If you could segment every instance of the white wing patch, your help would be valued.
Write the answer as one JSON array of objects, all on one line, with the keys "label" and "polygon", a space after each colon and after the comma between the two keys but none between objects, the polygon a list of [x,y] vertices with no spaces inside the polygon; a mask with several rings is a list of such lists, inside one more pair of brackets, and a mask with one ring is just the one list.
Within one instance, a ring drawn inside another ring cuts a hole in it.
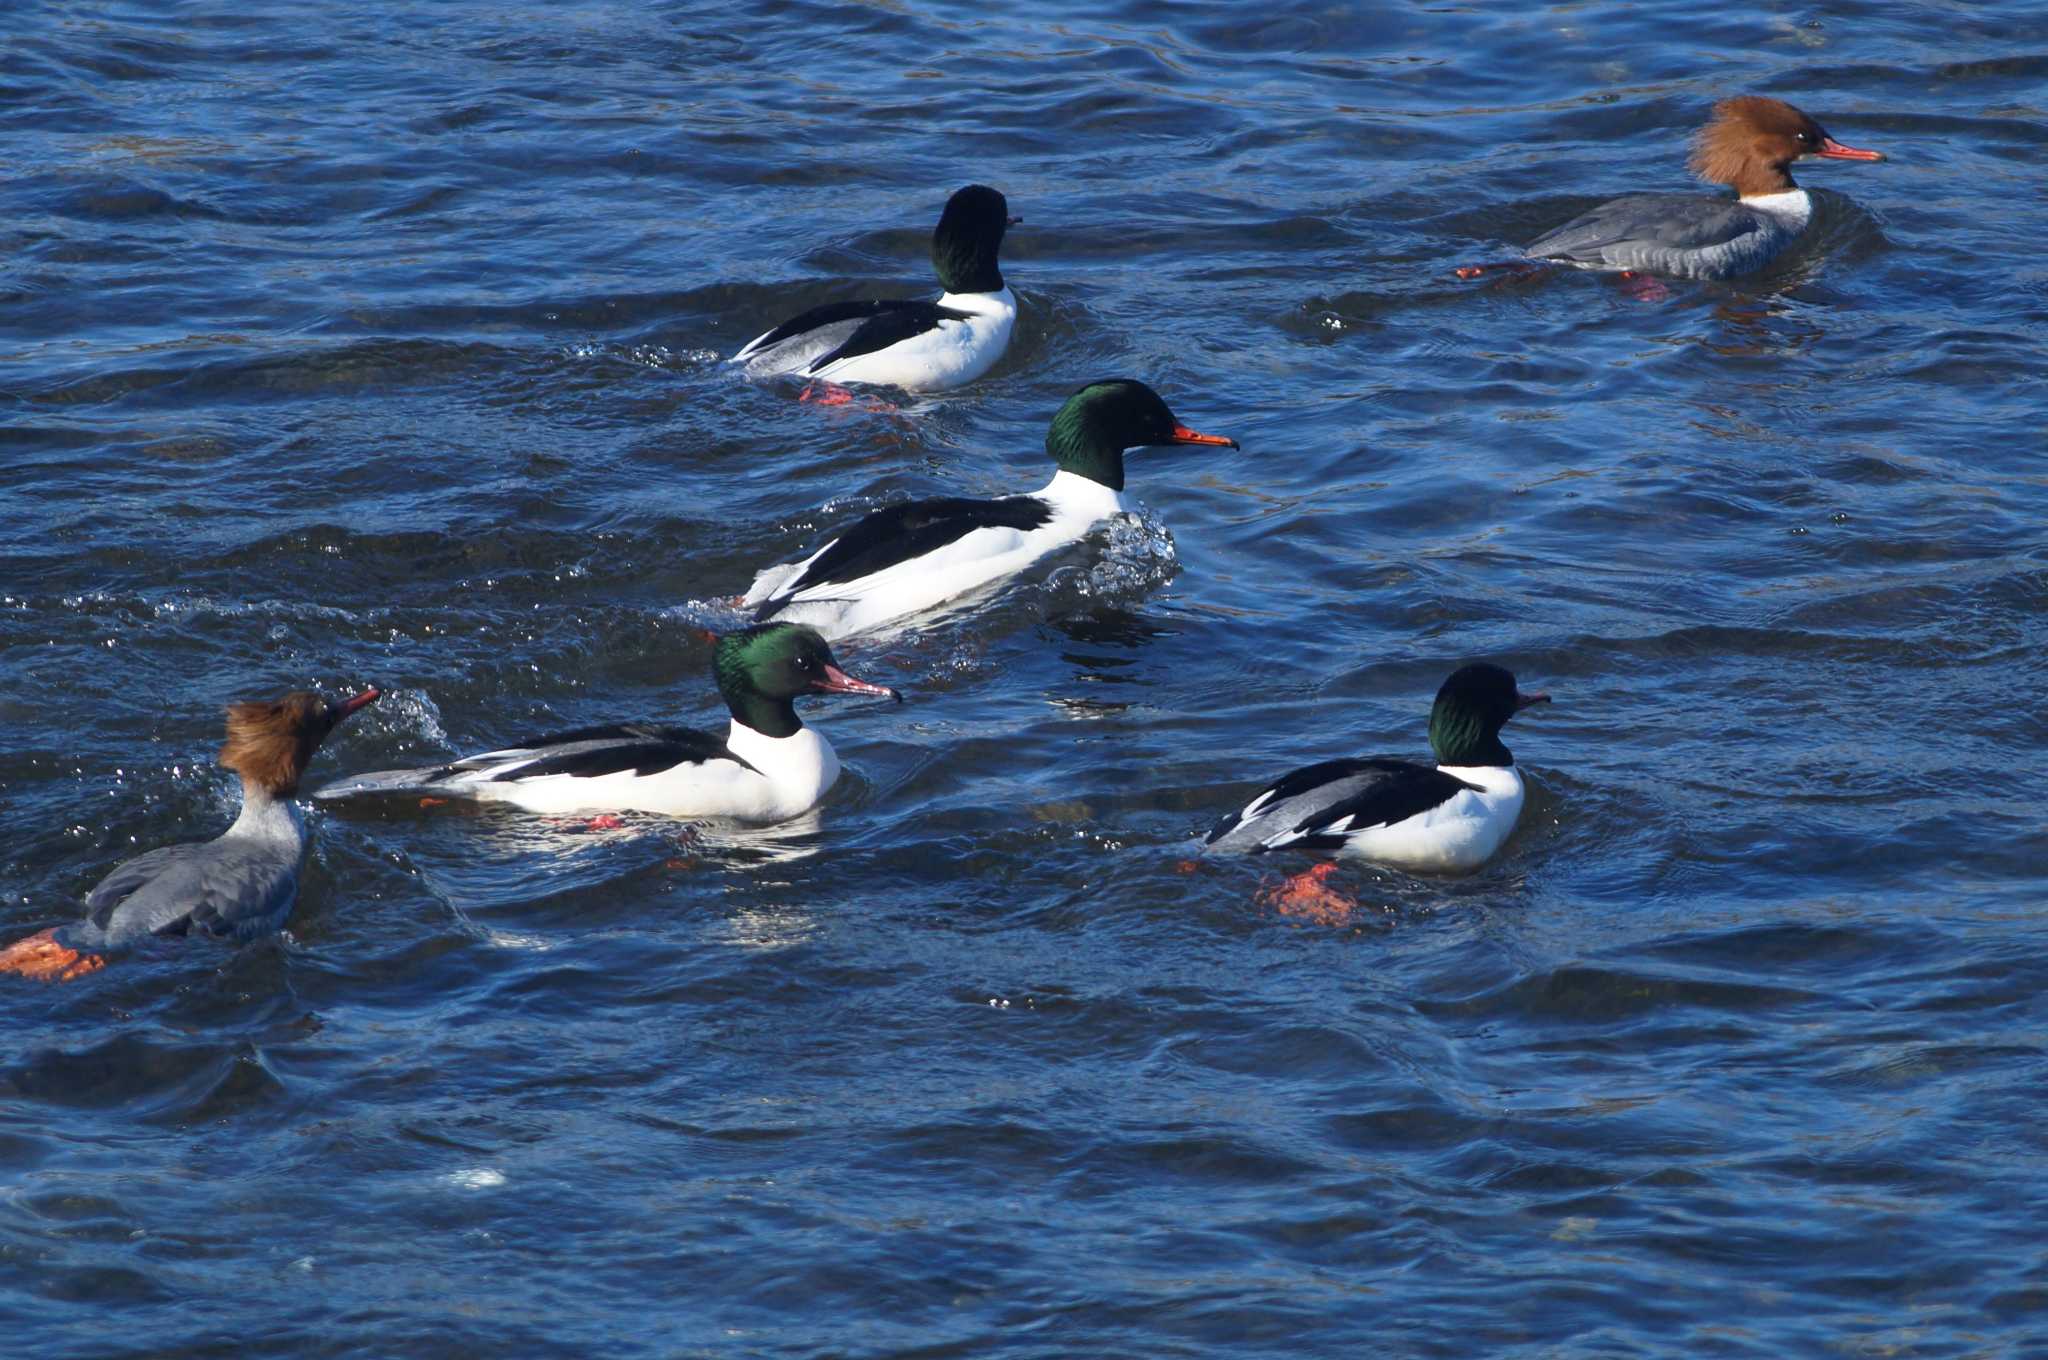
[{"label": "white wing patch", "polygon": [[1248,823],[1261,815],[1274,798],[1277,792],[1277,788],[1264,791],[1243,808],[1239,814],[1239,824]]}]

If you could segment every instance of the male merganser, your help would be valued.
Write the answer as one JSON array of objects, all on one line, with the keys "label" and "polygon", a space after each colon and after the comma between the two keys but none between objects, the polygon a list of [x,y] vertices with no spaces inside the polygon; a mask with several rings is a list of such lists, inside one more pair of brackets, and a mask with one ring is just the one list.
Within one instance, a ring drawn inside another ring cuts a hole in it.
[{"label": "male merganser", "polygon": [[231,828],[212,841],[165,846],[119,864],[86,897],[86,921],[33,934],[0,952],[0,971],[43,980],[70,980],[102,968],[107,960],[97,951],[120,949],[152,936],[203,935],[242,941],[279,928],[293,905],[308,836],[293,798],[307,764],[326,737],[350,715],[381,697],[373,686],[345,701],[330,703],[317,694],[297,690],[273,702],[239,702],[227,708],[227,738],[218,760],[242,779],[242,808]]},{"label": "male merganser", "polygon": [[714,653],[714,674],[733,719],[724,737],[700,730],[641,724],[591,727],[547,736],[435,766],[373,773],[331,783],[313,794],[321,802],[368,794],[409,794],[505,803],[540,813],[639,811],[671,816],[771,823],[797,816],[817,804],[839,776],[839,763],[829,741],[798,719],[792,700],[807,693],[869,694],[902,700],[898,691],[853,678],[838,668],[824,639],[807,627],[774,623],[721,637]]},{"label": "male merganser", "polygon": [[1642,271],[1687,279],[1724,279],[1760,269],[1793,242],[1809,225],[1813,209],[1809,194],[1795,184],[1788,170],[1792,162],[1812,158],[1883,161],[1883,154],[1837,143],[1814,119],[1783,101],[1759,96],[1739,96],[1714,105],[1713,119],[1699,134],[1689,165],[1701,179],[1734,187],[1736,200],[1692,195],[1658,194],[1629,195],[1603,204],[1530,243],[1528,256],[1594,270]]},{"label": "male merganser", "polygon": [[805,622],[832,638],[842,638],[932,606],[1021,570],[1047,553],[1084,537],[1095,524],[1123,510],[1124,450],[1137,446],[1179,444],[1239,447],[1231,438],[1198,433],[1180,424],[1156,391],[1133,379],[1091,382],[1069,398],[1053,419],[1045,443],[1059,470],[1037,493],[993,499],[940,498],[907,502],[864,516],[800,562],[777,565],[759,573],[742,602],[759,619],[779,618]]},{"label": "male merganser", "polygon": [[1439,762],[1434,766],[1392,758],[1338,759],[1299,769],[1262,790],[1241,810],[1220,821],[1209,833],[1204,844],[1213,850],[1258,853],[1290,846],[1337,852],[1404,869],[1461,872],[1478,868],[1500,848],[1516,825],[1524,799],[1524,785],[1499,730],[1518,710],[1549,700],[1548,695],[1519,693],[1513,674],[1498,666],[1479,662],[1459,668],[1440,688],[1430,718],[1430,740]]},{"label": "male merganser", "polygon": [[744,364],[749,377],[794,373],[832,383],[887,384],[913,391],[938,391],[960,386],[984,374],[1005,352],[1016,320],[1017,305],[997,266],[997,254],[1007,227],[1022,220],[1008,215],[1005,197],[995,189],[972,184],[951,195],[933,235],[930,255],[943,292],[936,301],[882,300],[830,303],[812,309],[753,339],[729,361]]}]

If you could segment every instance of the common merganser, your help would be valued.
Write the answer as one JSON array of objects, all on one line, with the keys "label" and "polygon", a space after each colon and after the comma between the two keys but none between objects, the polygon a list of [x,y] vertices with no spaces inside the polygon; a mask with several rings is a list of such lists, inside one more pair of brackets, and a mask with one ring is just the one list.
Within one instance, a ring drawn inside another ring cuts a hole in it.
[{"label": "common merganser", "polygon": [[1814,119],[1782,100],[1742,95],[1715,104],[1712,121],[1699,134],[1689,165],[1702,180],[1733,186],[1737,199],[1671,194],[1631,195],[1610,201],[1545,234],[1525,248],[1528,256],[1594,270],[1640,271],[1687,279],[1723,279],[1758,270],[1778,255],[1808,227],[1814,209],[1809,194],[1794,183],[1788,169],[1794,161],[1815,158],[1882,162],[1883,153],[1849,147],[1834,140]]},{"label": "common merganser", "polygon": [[1004,194],[983,185],[969,185],[951,195],[932,237],[931,259],[943,291],[937,301],[879,300],[832,303],[816,307],[753,339],[729,361],[744,365],[749,378],[791,373],[832,383],[886,384],[912,391],[940,391],[964,385],[985,373],[1005,352],[1016,320],[1017,305],[997,266],[997,254],[1007,227],[1022,220],[1008,215]]},{"label": "common merganser", "polygon": [[325,785],[312,796],[322,802],[370,794],[403,794],[504,803],[539,813],[638,811],[670,816],[771,823],[797,816],[815,806],[836,781],[840,766],[829,741],[797,718],[792,700],[808,693],[866,694],[902,700],[898,691],[851,677],[839,668],[823,638],[814,629],[774,623],[721,637],[714,653],[714,675],[733,718],[724,737],[696,729],[633,724],[584,728],[543,737],[435,766],[367,774]]},{"label": "common merganser", "polygon": [[1503,725],[1517,712],[1550,696],[1519,693],[1513,674],[1497,665],[1474,663],[1454,671],[1438,692],[1430,718],[1430,742],[1439,762],[1434,766],[1392,758],[1338,759],[1299,769],[1261,790],[1244,808],[1219,822],[1204,840],[1210,850],[1258,853],[1293,846],[1339,853],[1405,869],[1461,873],[1477,868],[1498,850],[1515,827],[1524,801],[1524,783],[1499,735]]},{"label": "common merganser", "polygon": [[742,601],[759,619],[780,618],[807,623],[834,639],[867,631],[891,620],[919,612],[1023,569],[1049,552],[1084,537],[1095,524],[1123,511],[1124,449],[1173,444],[1239,447],[1231,438],[1198,433],[1180,424],[1156,391],[1133,379],[1091,382],[1068,399],[1053,419],[1045,443],[1059,470],[1038,492],[995,499],[938,498],[908,502],[865,515],[800,562],[776,565],[760,572]]},{"label": "common merganser", "polygon": [[242,808],[234,823],[215,840],[161,847],[120,864],[87,895],[85,921],[40,932],[0,951],[0,971],[42,980],[70,980],[101,969],[107,961],[101,952],[133,945],[148,937],[202,935],[243,941],[279,928],[294,904],[307,838],[303,818],[292,801],[309,760],[328,735],[348,717],[381,696],[375,686],[335,704],[312,692],[294,691],[275,701],[234,703],[227,708],[227,738],[217,760],[242,778]]}]

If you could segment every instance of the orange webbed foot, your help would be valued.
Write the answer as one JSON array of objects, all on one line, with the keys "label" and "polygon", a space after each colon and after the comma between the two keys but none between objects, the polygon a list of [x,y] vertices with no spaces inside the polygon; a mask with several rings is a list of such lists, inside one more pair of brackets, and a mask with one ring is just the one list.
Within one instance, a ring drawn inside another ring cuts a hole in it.
[{"label": "orange webbed foot", "polygon": [[623,827],[625,823],[621,817],[610,813],[602,813],[588,818],[566,817],[553,817],[548,819],[549,825],[566,830],[584,833],[613,830]]},{"label": "orange webbed foot", "polygon": [[1491,275],[1501,275],[1496,281],[1496,286],[1514,283],[1546,273],[1551,267],[1543,262],[1527,260],[1508,260],[1460,266],[1451,271],[1457,279],[1468,281]]},{"label": "orange webbed foot", "polygon": [[38,981],[70,981],[100,970],[107,962],[103,956],[87,954],[63,945],[56,940],[54,927],[31,935],[0,951],[0,973],[12,973]]},{"label": "orange webbed foot", "polygon": [[1618,275],[1624,294],[1639,302],[1654,303],[1668,300],[1672,295],[1671,290],[1659,279],[1652,275],[1633,270],[1624,270]]},{"label": "orange webbed foot", "polygon": [[1325,881],[1337,873],[1337,865],[1324,861],[1285,879],[1278,884],[1262,888],[1256,900],[1260,905],[1270,907],[1279,914],[1319,925],[1342,925],[1350,923],[1359,903],[1349,895],[1325,885]]},{"label": "orange webbed foot", "polygon": [[824,381],[815,381],[807,384],[798,397],[798,402],[808,402],[822,406],[836,406],[851,403],[854,399],[854,394],[846,388]]}]

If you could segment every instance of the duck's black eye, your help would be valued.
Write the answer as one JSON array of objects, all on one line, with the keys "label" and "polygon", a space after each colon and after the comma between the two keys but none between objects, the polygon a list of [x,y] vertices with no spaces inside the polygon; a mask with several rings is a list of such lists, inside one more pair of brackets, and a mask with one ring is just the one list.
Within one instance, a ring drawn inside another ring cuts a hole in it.
[{"label": "duck's black eye", "polygon": [[1811,144],[1814,139],[1811,133],[1803,131],[1797,134],[1797,140],[1803,143]]}]

